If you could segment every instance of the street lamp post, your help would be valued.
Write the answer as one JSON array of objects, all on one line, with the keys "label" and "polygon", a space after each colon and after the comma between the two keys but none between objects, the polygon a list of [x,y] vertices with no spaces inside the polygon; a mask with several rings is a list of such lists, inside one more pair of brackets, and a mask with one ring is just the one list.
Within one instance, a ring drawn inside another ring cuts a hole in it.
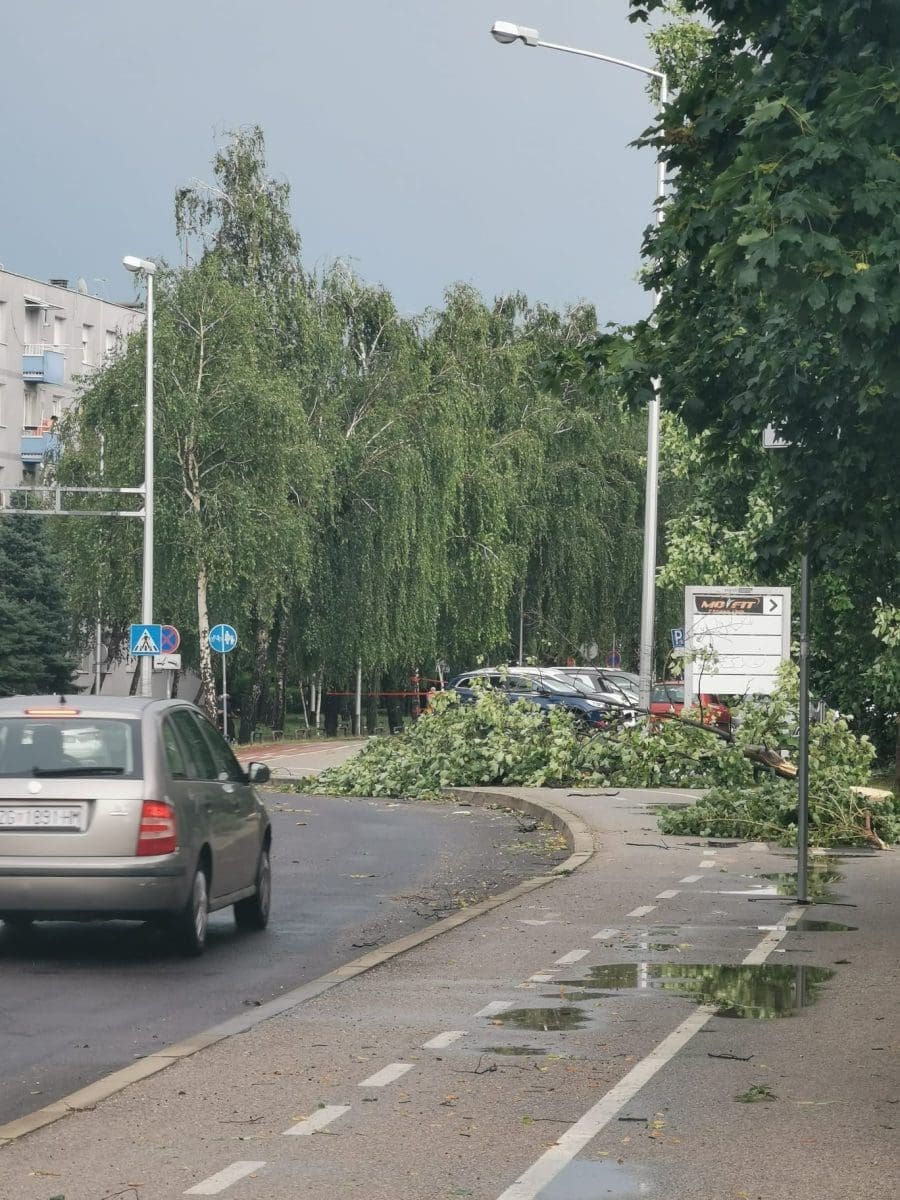
[{"label": "street lamp post", "polygon": [[[146,324],[144,479],[143,551],[142,568],[141,624],[153,624],[154,566],[154,416],[153,395],[153,285],[156,263],[137,257],[127,256],[122,261],[127,270],[145,275],[147,281]],[[140,692],[143,697],[152,698],[152,658],[146,655],[141,658]]]},{"label": "street lamp post", "polygon": [[[652,678],[654,642],[659,442],[661,381],[656,377],[652,380],[653,394],[648,406],[647,462],[646,468],[639,666],[639,704],[645,711],[649,709]],[[552,43],[541,40],[537,30],[504,21],[496,21],[491,28],[491,35],[502,44],[521,42],[528,46],[544,48],[621,66],[659,81],[661,108],[666,105],[668,98],[668,83],[666,73],[604,54]],[[662,208],[666,192],[666,161],[660,156],[657,163],[655,222],[658,227],[662,220]],[[653,291],[652,313],[656,311],[661,296],[658,290]]]}]

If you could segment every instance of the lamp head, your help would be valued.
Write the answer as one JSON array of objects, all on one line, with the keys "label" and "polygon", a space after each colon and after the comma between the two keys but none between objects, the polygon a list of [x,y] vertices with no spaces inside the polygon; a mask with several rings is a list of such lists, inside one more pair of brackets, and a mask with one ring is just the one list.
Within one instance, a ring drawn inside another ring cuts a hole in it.
[{"label": "lamp head", "polygon": [[537,30],[505,21],[495,21],[491,28],[491,34],[495,40],[502,44],[511,44],[517,41],[522,41],[527,45],[534,46],[538,44],[539,34]]},{"label": "lamp head", "polygon": [[124,267],[132,273],[141,272],[151,275],[155,273],[156,267],[156,263],[134,256],[125,256],[122,261]]}]

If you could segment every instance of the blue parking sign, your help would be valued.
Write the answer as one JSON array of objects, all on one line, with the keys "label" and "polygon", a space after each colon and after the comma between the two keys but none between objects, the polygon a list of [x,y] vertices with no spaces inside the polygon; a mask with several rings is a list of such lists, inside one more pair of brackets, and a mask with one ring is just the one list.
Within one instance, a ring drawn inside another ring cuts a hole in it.
[{"label": "blue parking sign", "polygon": [[672,647],[674,649],[684,648],[685,643],[685,633],[683,628],[679,628],[670,630]]}]

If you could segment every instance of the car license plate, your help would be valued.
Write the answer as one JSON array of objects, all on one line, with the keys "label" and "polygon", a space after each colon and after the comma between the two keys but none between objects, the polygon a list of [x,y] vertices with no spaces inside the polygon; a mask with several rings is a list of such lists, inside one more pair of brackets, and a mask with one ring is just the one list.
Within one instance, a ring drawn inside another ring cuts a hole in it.
[{"label": "car license plate", "polygon": [[0,829],[27,829],[31,830],[48,829],[69,829],[82,832],[85,827],[85,804],[74,805],[45,805],[41,806],[21,805],[0,805]]}]

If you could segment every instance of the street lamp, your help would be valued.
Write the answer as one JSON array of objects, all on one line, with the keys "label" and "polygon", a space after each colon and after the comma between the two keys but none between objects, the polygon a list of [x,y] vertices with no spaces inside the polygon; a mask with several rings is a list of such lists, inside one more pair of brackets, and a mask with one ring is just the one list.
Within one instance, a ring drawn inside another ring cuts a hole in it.
[{"label": "street lamp", "polygon": [[[653,396],[648,405],[648,426],[643,545],[642,592],[639,664],[639,705],[649,711],[654,645],[656,552],[657,530],[660,403],[661,382],[658,377],[652,380]],[[668,98],[668,83],[666,73],[604,54],[552,43],[541,40],[537,30],[505,21],[495,21],[491,28],[491,35],[501,44],[520,42],[528,46],[545,48],[625,67],[659,81],[661,108],[666,105]],[[661,222],[666,189],[665,160],[660,156],[657,162],[655,222],[658,227]],[[655,313],[660,297],[659,290],[654,290],[651,310]]]},{"label": "street lamp", "polygon": [[[145,275],[147,283],[146,321],[145,427],[144,454],[144,501],[141,624],[153,624],[154,563],[153,556],[154,528],[154,418],[153,395],[153,281],[157,264],[139,257],[125,256],[122,261],[125,268],[131,272]],[[152,697],[152,657],[144,655],[141,659],[141,696],[148,698]]]}]

